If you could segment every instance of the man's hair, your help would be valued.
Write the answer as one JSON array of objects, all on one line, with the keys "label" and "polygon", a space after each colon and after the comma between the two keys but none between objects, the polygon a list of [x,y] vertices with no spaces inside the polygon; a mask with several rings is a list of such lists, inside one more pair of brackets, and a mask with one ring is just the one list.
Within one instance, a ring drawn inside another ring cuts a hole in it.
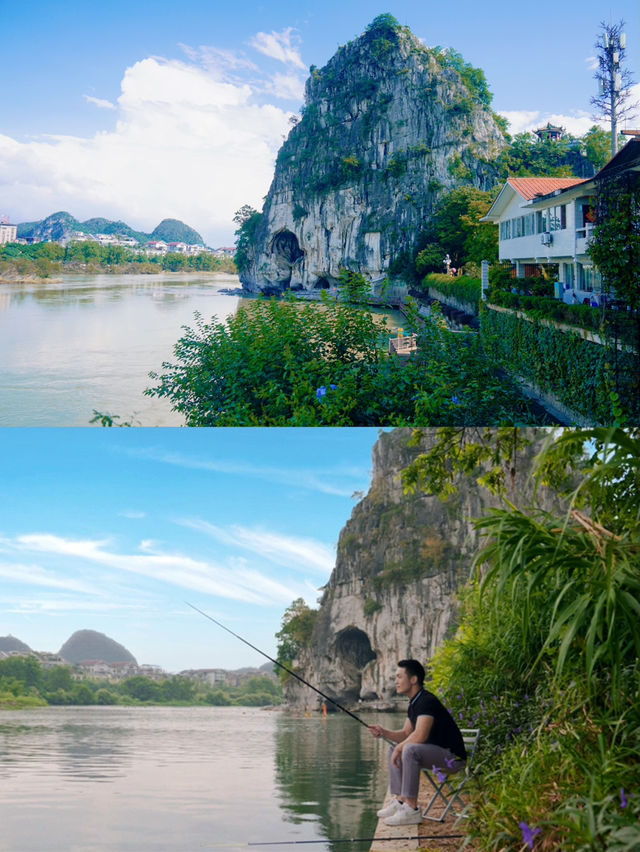
[{"label": "man's hair", "polygon": [[425,677],[425,669],[419,661],[412,659],[406,659],[398,662],[397,666],[405,669],[410,677],[415,675],[418,679],[418,683],[422,688]]}]

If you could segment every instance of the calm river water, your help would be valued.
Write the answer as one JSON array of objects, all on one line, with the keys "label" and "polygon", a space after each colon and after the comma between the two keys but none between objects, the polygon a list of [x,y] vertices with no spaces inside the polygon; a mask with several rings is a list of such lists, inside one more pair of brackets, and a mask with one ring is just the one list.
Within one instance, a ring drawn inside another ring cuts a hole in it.
[{"label": "calm river water", "polygon": [[[387,783],[384,761],[385,744],[373,739],[364,728],[343,714],[295,718],[280,711],[252,708],[52,707],[25,711],[0,711],[0,851],[5,852],[184,852],[188,850],[252,848],[251,844],[319,840],[306,848],[336,852],[346,846],[330,842],[349,837],[372,837],[376,824],[375,813],[383,799]],[[379,715],[375,720],[392,727],[401,727],[402,718]],[[350,852],[366,852],[370,843],[349,843]],[[254,848],[284,849],[288,846],[268,846]]]},{"label": "calm river water", "polygon": [[145,397],[142,392],[153,383],[147,373],[160,369],[163,361],[172,360],[172,348],[182,333],[182,325],[194,325],[194,311],[199,311],[207,321],[215,314],[221,322],[237,309],[238,297],[221,293],[222,289],[239,287],[237,276],[178,274],[168,275],[68,275],[60,283],[0,284],[0,426],[88,426],[94,410],[119,415],[122,420],[133,420],[135,425],[154,426],[182,425],[183,417],[171,411],[168,401]]},{"label": "calm river water", "polygon": [[[148,372],[161,370],[163,361],[173,361],[173,347],[183,333],[182,326],[193,326],[196,310],[208,321],[214,316],[222,322],[237,309],[240,298],[221,291],[240,287],[237,275],[175,274],[149,275],[67,275],[62,280],[29,284],[0,283],[0,426],[87,426],[95,411],[120,416],[120,420],[143,426],[183,426],[183,416],[172,411],[168,400],[144,397],[144,390],[154,383]],[[404,324],[400,313],[387,313],[390,329]]]}]

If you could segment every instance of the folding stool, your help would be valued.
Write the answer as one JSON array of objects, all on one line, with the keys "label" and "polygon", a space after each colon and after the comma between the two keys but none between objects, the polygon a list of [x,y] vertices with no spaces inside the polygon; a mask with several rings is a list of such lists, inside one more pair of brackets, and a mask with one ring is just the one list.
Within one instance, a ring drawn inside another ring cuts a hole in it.
[{"label": "folding stool", "polygon": [[[446,767],[438,770],[447,776],[441,781],[433,777],[433,770],[429,770],[423,767],[422,771],[434,789],[433,795],[423,810],[423,819],[443,822],[468,780],[471,774],[471,767],[475,755],[480,734],[479,729],[460,729],[467,753],[467,759],[462,780],[457,784],[449,780]],[[430,811],[439,798],[445,806],[443,812],[438,816],[429,816]]]}]

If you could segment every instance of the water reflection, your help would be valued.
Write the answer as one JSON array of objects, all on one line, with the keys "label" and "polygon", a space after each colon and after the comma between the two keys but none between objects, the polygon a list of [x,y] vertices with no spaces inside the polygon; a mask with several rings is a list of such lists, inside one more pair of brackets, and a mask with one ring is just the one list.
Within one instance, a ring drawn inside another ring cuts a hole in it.
[{"label": "water reflection", "polygon": [[[183,708],[63,707],[4,712],[0,718],[0,781],[3,791],[0,849],[15,852],[134,852],[144,849],[171,852],[188,848],[230,848],[268,842],[313,842],[319,852],[345,848],[330,839],[372,836],[376,812],[387,784],[380,744],[346,716],[299,718],[253,708]],[[370,844],[349,844],[351,852],[366,852]]]},{"label": "water reflection", "polygon": [[[319,835],[329,838],[327,849],[342,848],[341,844],[329,842],[351,837],[372,837],[377,824],[376,811],[384,796],[387,784],[385,764],[379,742],[373,739],[363,727],[359,728],[356,722],[339,714],[330,714],[326,720],[316,715],[302,719],[280,718],[276,735],[276,779],[282,795],[281,805],[286,821],[291,823],[316,822],[321,830]],[[370,843],[353,844],[349,847],[355,852],[367,852]]]}]

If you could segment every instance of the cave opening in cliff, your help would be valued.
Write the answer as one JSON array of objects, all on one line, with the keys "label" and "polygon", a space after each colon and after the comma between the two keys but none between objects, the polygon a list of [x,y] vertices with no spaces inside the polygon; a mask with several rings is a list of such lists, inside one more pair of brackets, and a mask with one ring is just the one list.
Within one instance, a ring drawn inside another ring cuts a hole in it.
[{"label": "cave opening in cliff", "polygon": [[321,277],[316,282],[313,289],[330,289],[330,283],[327,278]]},{"label": "cave opening in cliff", "polygon": [[360,670],[364,668],[370,661],[376,659],[376,654],[373,650],[368,636],[361,630],[354,627],[350,627],[341,632],[337,638],[335,649],[338,656],[345,662],[350,663]]},{"label": "cave opening in cliff", "polygon": [[275,234],[272,239],[270,249],[271,253],[278,259],[284,260],[288,264],[292,265],[300,258],[304,256],[304,252],[300,248],[298,240],[295,234],[287,230],[283,230]]}]

